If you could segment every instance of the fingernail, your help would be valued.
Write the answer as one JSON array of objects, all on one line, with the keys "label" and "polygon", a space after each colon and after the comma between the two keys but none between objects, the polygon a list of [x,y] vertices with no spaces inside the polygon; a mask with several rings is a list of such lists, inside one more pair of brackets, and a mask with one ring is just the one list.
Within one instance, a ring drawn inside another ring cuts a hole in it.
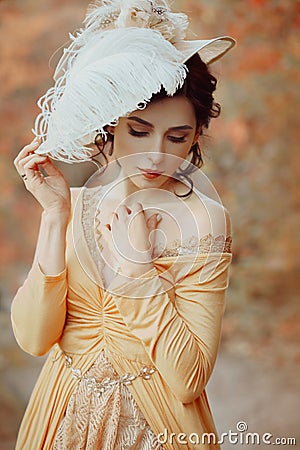
[{"label": "fingernail", "polygon": [[162,216],[159,214],[157,214],[156,216],[158,223],[161,219],[162,221]]}]

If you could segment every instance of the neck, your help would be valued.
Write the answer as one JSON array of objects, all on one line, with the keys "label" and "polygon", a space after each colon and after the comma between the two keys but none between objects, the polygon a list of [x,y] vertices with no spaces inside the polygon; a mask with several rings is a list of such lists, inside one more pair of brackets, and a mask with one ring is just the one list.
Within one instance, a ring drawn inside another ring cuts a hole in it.
[{"label": "neck", "polygon": [[[166,191],[172,193],[174,192],[174,188],[176,181],[170,177],[166,178],[166,181],[160,186],[156,187],[155,194],[155,198],[153,198],[153,190],[151,189],[151,185],[143,187],[140,187],[135,184],[129,176],[125,174],[121,166],[119,173],[117,177],[110,185],[112,188],[112,194],[114,198],[117,198],[121,201],[128,198],[132,196],[139,201],[147,203],[159,202],[160,192],[164,198]],[[154,190],[156,185],[153,185]]]}]

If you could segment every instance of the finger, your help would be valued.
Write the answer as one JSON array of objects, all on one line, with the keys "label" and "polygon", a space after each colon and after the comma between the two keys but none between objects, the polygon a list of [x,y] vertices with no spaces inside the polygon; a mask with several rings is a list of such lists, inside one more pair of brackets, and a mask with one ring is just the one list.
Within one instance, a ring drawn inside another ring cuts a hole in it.
[{"label": "finger", "polygon": [[110,212],[112,213],[106,214],[103,218],[101,212],[100,214],[100,227],[103,227],[106,226],[110,232],[111,230],[111,224],[113,223],[114,217],[115,219],[118,217],[114,216],[114,212]]},{"label": "finger", "polygon": [[132,210],[137,211],[139,211],[143,210],[143,205],[139,202],[137,202],[133,205]]},{"label": "finger", "polygon": [[19,163],[19,167],[17,167],[17,170],[22,177],[23,178],[24,173],[28,178],[31,176],[35,175],[42,176],[42,174],[39,169],[38,165],[42,163],[44,159],[42,159],[37,155],[31,155],[25,158],[27,159],[21,162],[23,163]]},{"label": "finger", "polygon": [[43,175],[39,169],[39,161],[32,161],[34,162],[29,162],[22,167],[21,166],[18,170],[19,174],[22,178],[24,182],[25,181],[31,180],[36,177],[42,180],[44,178]]},{"label": "finger", "polygon": [[47,176],[54,176],[60,174],[62,174],[61,173],[53,163],[49,157],[47,156],[45,156],[45,162],[39,164],[42,168],[47,174]]},{"label": "finger", "polygon": [[111,233],[110,234],[111,230],[110,224],[106,223],[108,224],[99,225],[101,226],[99,227],[101,235],[107,240],[109,237],[110,239]]},{"label": "finger", "polygon": [[27,145],[22,149],[14,160],[14,165],[17,167],[20,161],[26,156],[34,152],[40,145],[40,141],[35,139],[31,142],[31,143]]},{"label": "finger", "polygon": [[21,159],[19,163],[19,167],[24,167],[28,162],[39,159],[39,160],[43,160],[45,161],[47,157],[46,155],[40,155],[32,153],[33,154],[30,154]]},{"label": "finger", "polygon": [[144,214],[145,212],[141,203],[137,202],[132,207],[132,220],[133,220],[137,217],[141,217],[140,214],[141,213],[143,213]]},{"label": "finger", "polygon": [[114,213],[113,212],[112,222],[112,224],[114,219],[115,219],[123,221],[126,220],[131,213],[131,211],[124,203],[123,205],[119,205]]},{"label": "finger", "polygon": [[104,242],[109,250],[111,247],[111,240],[112,242],[111,231],[106,226],[110,224],[101,224],[98,229],[100,237],[100,244],[101,242],[104,246]]},{"label": "finger", "polygon": [[162,219],[162,216],[159,214],[156,213],[152,215],[147,219],[146,223],[149,230],[150,231],[155,230],[157,227],[159,223]]},{"label": "finger", "polygon": [[118,209],[118,212],[128,212],[126,213],[131,214],[132,210],[125,204],[121,204]]},{"label": "finger", "polygon": [[35,171],[39,171],[38,166],[38,165],[43,163],[44,162],[46,157],[44,156],[35,155],[31,155],[27,157],[19,164],[19,166],[18,170],[20,174],[25,173],[26,173],[33,170]]}]

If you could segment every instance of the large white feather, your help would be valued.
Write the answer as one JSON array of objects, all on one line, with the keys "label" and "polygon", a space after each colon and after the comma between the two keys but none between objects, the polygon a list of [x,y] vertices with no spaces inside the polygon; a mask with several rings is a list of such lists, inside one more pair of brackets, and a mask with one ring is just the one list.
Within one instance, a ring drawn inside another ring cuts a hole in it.
[{"label": "large white feather", "polygon": [[71,45],[67,59],[64,63],[67,67],[57,79],[54,87],[49,89],[45,96],[40,99],[39,104],[42,110],[36,120],[34,133],[45,141],[39,147],[38,153],[49,154],[52,158],[72,162],[78,162],[89,159],[91,155],[91,149],[86,146],[92,142],[97,130],[103,132],[106,125],[115,123],[118,118],[124,116],[145,104],[163,86],[170,96],[183,84],[186,74],[186,67],[182,62],[182,54],[157,31],[146,28],[121,28],[102,32],[93,32],[86,43],[80,47],[77,40],[76,58]]}]

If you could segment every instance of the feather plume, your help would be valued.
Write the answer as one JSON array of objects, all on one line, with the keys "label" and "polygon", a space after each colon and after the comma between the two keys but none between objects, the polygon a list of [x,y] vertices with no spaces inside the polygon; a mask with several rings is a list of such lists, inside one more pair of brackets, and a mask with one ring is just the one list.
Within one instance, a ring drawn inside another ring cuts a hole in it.
[{"label": "feather plume", "polygon": [[39,100],[39,105],[42,110],[35,122],[34,135],[42,137],[43,142],[37,152],[41,154],[49,154],[52,158],[69,162],[80,162],[91,158],[91,150],[87,145],[91,143],[98,131],[105,134],[105,126],[116,123],[119,117],[125,116],[136,109],[143,108],[155,93],[159,92],[162,86],[170,96],[182,85],[186,76],[186,66],[181,63],[182,54],[157,31],[147,28],[121,28],[102,32],[93,32],[86,43],[81,33],[78,40],[75,39],[63,57],[63,63],[68,69],[62,70],[53,87]]},{"label": "feather plume", "polygon": [[[165,39],[172,43],[176,42],[184,38],[188,24],[188,17],[184,14],[171,12],[169,5],[167,0],[97,0],[89,5],[84,22],[85,28],[81,28],[76,35],[69,34],[71,42],[69,48],[64,49],[64,53],[57,66],[53,77],[55,81],[65,72],[70,69],[73,61],[82,47],[86,45],[94,35],[107,30],[113,29],[118,25],[119,28],[125,27],[126,21],[133,12],[136,13],[135,20],[131,20],[130,26],[135,27],[146,27],[160,32]],[[162,15],[154,11],[162,9]]]},{"label": "feather plume", "polygon": [[140,26],[152,28],[160,32],[164,37],[172,43],[185,38],[187,29],[189,22],[187,15],[180,13],[175,13],[171,11],[168,0],[104,0],[95,2],[89,6],[85,20],[85,24],[87,29],[95,31],[103,23],[107,28],[116,27]]}]

